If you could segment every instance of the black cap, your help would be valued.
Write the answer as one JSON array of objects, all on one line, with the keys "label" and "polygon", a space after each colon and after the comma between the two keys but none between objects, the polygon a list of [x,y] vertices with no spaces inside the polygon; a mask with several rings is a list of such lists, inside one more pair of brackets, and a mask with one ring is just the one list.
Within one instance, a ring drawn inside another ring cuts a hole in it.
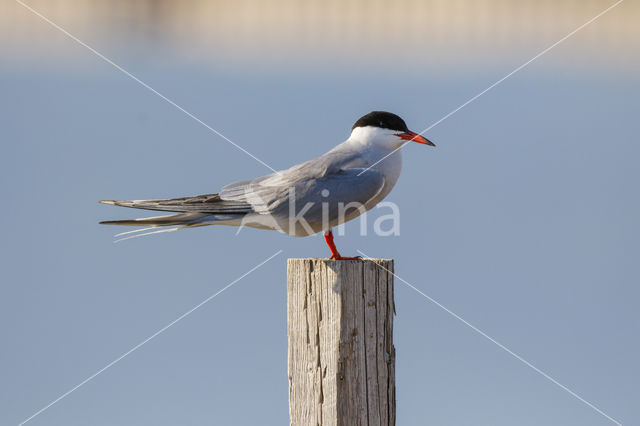
[{"label": "black cap", "polygon": [[388,129],[397,131],[408,132],[409,130],[403,119],[397,115],[389,112],[381,111],[373,111],[363,116],[353,125],[352,130],[358,127],[370,126]]}]

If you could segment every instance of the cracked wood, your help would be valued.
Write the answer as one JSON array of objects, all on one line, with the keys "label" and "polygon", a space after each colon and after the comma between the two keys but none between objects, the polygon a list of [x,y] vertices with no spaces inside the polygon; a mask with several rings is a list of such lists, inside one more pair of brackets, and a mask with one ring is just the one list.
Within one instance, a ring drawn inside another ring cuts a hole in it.
[{"label": "cracked wood", "polygon": [[393,260],[371,259],[348,261],[335,261],[323,259],[289,259],[287,267],[288,319],[288,355],[290,423],[295,426],[351,426],[355,425],[384,426],[395,425],[395,350],[393,344],[393,317],[395,313],[393,294],[393,275],[385,270],[393,271]]}]

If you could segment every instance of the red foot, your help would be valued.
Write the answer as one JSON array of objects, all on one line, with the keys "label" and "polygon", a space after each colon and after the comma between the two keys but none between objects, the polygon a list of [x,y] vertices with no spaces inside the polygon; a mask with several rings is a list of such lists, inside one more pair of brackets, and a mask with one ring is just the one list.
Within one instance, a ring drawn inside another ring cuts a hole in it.
[{"label": "red foot", "polygon": [[358,260],[362,258],[360,256],[352,257],[344,257],[340,255],[337,249],[333,240],[333,235],[331,230],[325,232],[324,236],[325,240],[329,247],[331,251],[331,255],[330,259],[335,260]]}]

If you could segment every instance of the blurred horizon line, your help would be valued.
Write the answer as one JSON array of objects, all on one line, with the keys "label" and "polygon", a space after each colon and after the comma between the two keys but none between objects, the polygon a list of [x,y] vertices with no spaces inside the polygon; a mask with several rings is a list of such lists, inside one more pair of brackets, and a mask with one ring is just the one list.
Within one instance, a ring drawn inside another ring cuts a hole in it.
[{"label": "blurred horizon line", "polygon": [[[561,2],[525,0],[514,2],[505,0],[401,1],[367,0],[312,2],[301,2],[293,0],[255,1],[217,1],[195,0],[180,2],[153,0],[95,2],[84,0],[25,0],[27,4],[84,41],[98,49],[181,60],[217,64],[273,66],[326,68],[328,62],[338,65],[375,65],[384,69],[401,66],[423,70],[452,69],[471,64],[483,67],[506,61],[523,59],[554,42],[615,2],[600,0],[569,0]],[[640,63],[636,46],[640,36],[640,27],[636,23],[640,5],[636,2],[624,2],[579,32],[579,42],[572,43],[571,51],[559,58],[568,66],[590,66],[614,68],[636,67]],[[66,37],[15,1],[0,3],[0,48],[6,58],[17,61],[46,61],[54,55],[69,59],[74,55]]]}]

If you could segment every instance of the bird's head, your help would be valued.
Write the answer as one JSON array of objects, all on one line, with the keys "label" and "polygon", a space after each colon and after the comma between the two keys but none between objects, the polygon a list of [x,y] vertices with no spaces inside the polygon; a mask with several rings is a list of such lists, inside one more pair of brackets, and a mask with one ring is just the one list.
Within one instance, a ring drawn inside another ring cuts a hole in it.
[{"label": "bird's head", "polygon": [[392,113],[383,111],[373,111],[363,116],[355,122],[352,128],[351,138],[353,138],[368,144],[374,144],[389,149],[397,149],[405,143],[411,141],[432,146],[436,145],[421,135],[409,130],[406,124],[402,118]]}]

